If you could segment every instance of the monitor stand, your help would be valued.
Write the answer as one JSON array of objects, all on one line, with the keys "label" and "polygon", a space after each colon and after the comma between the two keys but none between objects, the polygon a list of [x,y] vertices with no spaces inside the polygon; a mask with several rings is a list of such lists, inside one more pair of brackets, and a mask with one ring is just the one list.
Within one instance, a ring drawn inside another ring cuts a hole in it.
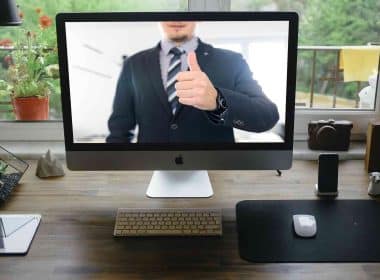
[{"label": "monitor stand", "polygon": [[147,196],[153,198],[205,198],[213,196],[213,191],[207,171],[203,170],[199,171],[196,171],[154,171],[153,175],[146,193]]}]

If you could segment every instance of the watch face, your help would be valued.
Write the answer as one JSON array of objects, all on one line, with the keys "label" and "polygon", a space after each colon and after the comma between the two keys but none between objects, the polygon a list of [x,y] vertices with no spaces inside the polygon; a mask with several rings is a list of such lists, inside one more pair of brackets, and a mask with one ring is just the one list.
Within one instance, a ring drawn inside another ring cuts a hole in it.
[{"label": "watch face", "polygon": [[219,93],[218,92],[218,97],[217,97],[219,108],[224,109],[228,108],[227,107],[226,102],[223,96]]}]

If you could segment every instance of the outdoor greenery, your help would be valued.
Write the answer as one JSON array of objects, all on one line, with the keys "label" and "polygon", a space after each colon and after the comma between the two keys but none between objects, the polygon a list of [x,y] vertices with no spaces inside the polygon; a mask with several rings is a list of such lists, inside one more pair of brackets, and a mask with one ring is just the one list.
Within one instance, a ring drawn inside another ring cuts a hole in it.
[{"label": "outdoor greenery", "polygon": [[[187,1],[183,0],[146,0],[142,1],[132,0],[93,0],[89,1],[85,0],[17,0],[23,22],[21,27],[0,28],[0,46],[7,47],[14,46],[17,50],[0,50],[0,101],[9,101],[9,93],[13,92],[20,96],[42,96],[50,94],[50,119],[61,119],[60,91],[59,82],[57,78],[57,70],[54,65],[58,64],[54,16],[59,12],[108,11],[150,11],[183,10],[187,9]],[[0,114],[0,119],[14,119],[13,113],[8,113]],[[6,106],[0,105],[0,111]],[[22,48],[22,45],[27,46],[27,49]],[[9,81],[6,84],[4,80]]]},{"label": "outdoor greenery", "polygon": [[[52,119],[61,117],[58,65],[55,31],[52,18],[46,14],[42,9],[38,7],[34,9],[32,13],[28,15],[28,21],[24,12],[20,7],[20,17],[24,20],[24,24],[20,27],[9,29],[9,37],[4,37],[0,38],[0,45],[10,49],[3,51],[2,58],[2,72],[0,72],[0,101],[8,101],[12,98],[25,97],[45,97],[50,96],[51,105]],[[13,113],[8,112],[6,118],[13,119],[14,117]]]},{"label": "outdoor greenery", "polygon": [[[296,10],[300,16],[300,28],[299,45],[364,45],[370,42],[380,42],[380,0],[375,0],[231,0],[231,10]],[[186,10],[188,4],[186,0],[84,0],[17,0],[23,20],[23,27],[11,27],[7,28],[1,27],[0,32],[0,46],[15,46],[20,40],[20,28],[24,36],[29,32],[34,31],[38,37],[34,58],[38,57],[37,61],[27,62],[33,64],[22,67],[40,67],[38,77],[46,77],[47,72],[46,66],[57,64],[55,25],[54,19],[56,12],[105,11],[149,11]],[[310,85],[311,52],[299,52],[299,64],[297,84],[297,90],[301,92],[308,92]],[[50,91],[51,119],[61,119],[59,81],[51,77],[46,80]],[[317,77],[323,77],[331,74],[331,68],[335,62],[337,56],[333,53],[327,53],[322,55],[318,55],[316,67]],[[16,51],[8,50],[0,50],[0,80],[4,80],[12,63],[17,63],[18,55]],[[343,98],[355,99],[357,95],[357,84],[341,84],[338,89],[338,95]],[[315,85],[316,91],[323,94],[331,95],[333,90],[332,83],[317,81]],[[36,84],[30,83],[29,85],[23,84],[18,85],[25,90],[29,87],[28,92],[34,92],[42,90]],[[3,93],[9,89],[8,85],[0,84],[0,101],[6,100],[7,96]],[[51,21],[51,28],[43,28],[41,17]],[[43,67],[34,64],[41,61],[41,56],[44,60]],[[12,119],[14,114],[8,113],[5,118]],[[42,49],[50,49],[49,54],[44,53]],[[4,115],[0,115],[0,119],[4,119]]]},{"label": "outdoor greenery", "polygon": [[18,42],[11,54],[11,62],[5,79],[8,81],[8,88],[12,97],[47,97],[50,93],[51,87],[54,91],[54,86],[51,80],[58,77],[57,53],[55,49],[48,50],[49,46],[44,44],[44,42],[39,42],[38,38],[42,38],[46,29],[50,27],[50,25],[45,25],[45,27],[36,33],[29,31],[25,32],[21,31],[23,39]]},{"label": "outdoor greenery", "polygon": [[[376,43],[380,43],[380,19],[379,15],[380,7],[380,1],[376,0],[232,0],[232,10],[272,10],[297,11],[300,16],[299,39],[299,45],[314,46],[334,46],[357,45],[365,45],[370,42]],[[312,52],[308,51],[300,51],[298,57],[297,87],[297,91],[302,92],[308,92],[310,87],[311,79],[311,72]],[[336,63],[336,52],[318,53],[316,64],[316,77],[329,77],[333,76],[334,67]],[[357,99],[358,85],[355,83],[342,83],[338,84],[337,95],[344,98],[351,99]],[[332,95],[334,88],[333,83],[318,79],[314,82],[315,90],[320,93],[327,95]],[[363,83],[361,87],[365,86]]]},{"label": "outdoor greenery", "polygon": [[[380,6],[380,1],[376,0],[342,0],[338,1],[315,0],[307,1],[298,1],[304,4],[305,14],[301,19],[300,38],[300,44],[305,45],[366,45],[367,43],[380,41],[380,20],[379,16]],[[316,72],[319,77],[331,76],[333,74],[329,70],[336,60],[336,53],[328,53],[318,57],[316,68]],[[305,71],[299,71],[298,84],[298,89],[303,90],[309,86],[310,82],[310,75],[306,74],[310,71],[310,53],[304,53],[299,58],[301,62],[306,60],[305,67]],[[357,99],[358,85],[354,82],[342,84],[338,85],[338,96],[344,97],[350,99]],[[321,93],[332,94],[333,88],[332,83]],[[323,86],[323,81],[316,81],[315,87],[318,92]]]},{"label": "outdoor greenery", "polygon": [[299,41],[300,45],[360,45],[380,40],[380,20],[379,16],[380,6],[380,1],[376,0],[232,0],[232,10],[270,10],[297,11],[300,16],[300,31]]}]

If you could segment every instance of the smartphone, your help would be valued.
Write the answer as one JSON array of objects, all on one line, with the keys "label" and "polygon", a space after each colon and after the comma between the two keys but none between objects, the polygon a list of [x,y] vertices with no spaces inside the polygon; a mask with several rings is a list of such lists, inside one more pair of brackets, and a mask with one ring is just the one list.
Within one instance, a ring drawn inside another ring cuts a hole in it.
[{"label": "smartphone", "polygon": [[339,155],[331,153],[327,154],[320,154],[318,162],[318,183],[316,186],[316,194],[319,196],[338,196],[338,177]]}]

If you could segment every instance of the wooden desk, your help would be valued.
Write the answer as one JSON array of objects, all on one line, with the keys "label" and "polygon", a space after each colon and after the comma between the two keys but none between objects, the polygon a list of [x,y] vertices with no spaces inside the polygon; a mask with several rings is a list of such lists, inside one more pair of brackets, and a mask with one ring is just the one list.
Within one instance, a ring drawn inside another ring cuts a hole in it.
[{"label": "wooden desk", "polygon": [[[34,176],[35,167],[34,163],[15,193],[0,209],[2,213],[41,213],[44,218],[28,255],[24,257],[0,257],[0,279],[129,279],[198,279],[202,278],[213,279],[299,279],[380,279],[380,264],[345,263],[341,264],[251,264],[240,259],[238,255],[235,227],[234,207],[237,202],[244,199],[315,199],[313,190],[317,175],[316,162],[296,161],[292,169],[284,172],[282,177],[277,177],[275,172],[267,171],[209,172],[216,195],[209,199],[149,199],[144,195],[152,172],[68,172],[65,178],[49,180],[41,180]],[[112,237],[115,216],[117,207],[223,207],[224,223],[224,234],[222,238],[140,238],[116,239]],[[369,199],[367,192],[368,179],[365,173],[362,161],[347,161],[340,164],[340,192],[339,199]]]}]

